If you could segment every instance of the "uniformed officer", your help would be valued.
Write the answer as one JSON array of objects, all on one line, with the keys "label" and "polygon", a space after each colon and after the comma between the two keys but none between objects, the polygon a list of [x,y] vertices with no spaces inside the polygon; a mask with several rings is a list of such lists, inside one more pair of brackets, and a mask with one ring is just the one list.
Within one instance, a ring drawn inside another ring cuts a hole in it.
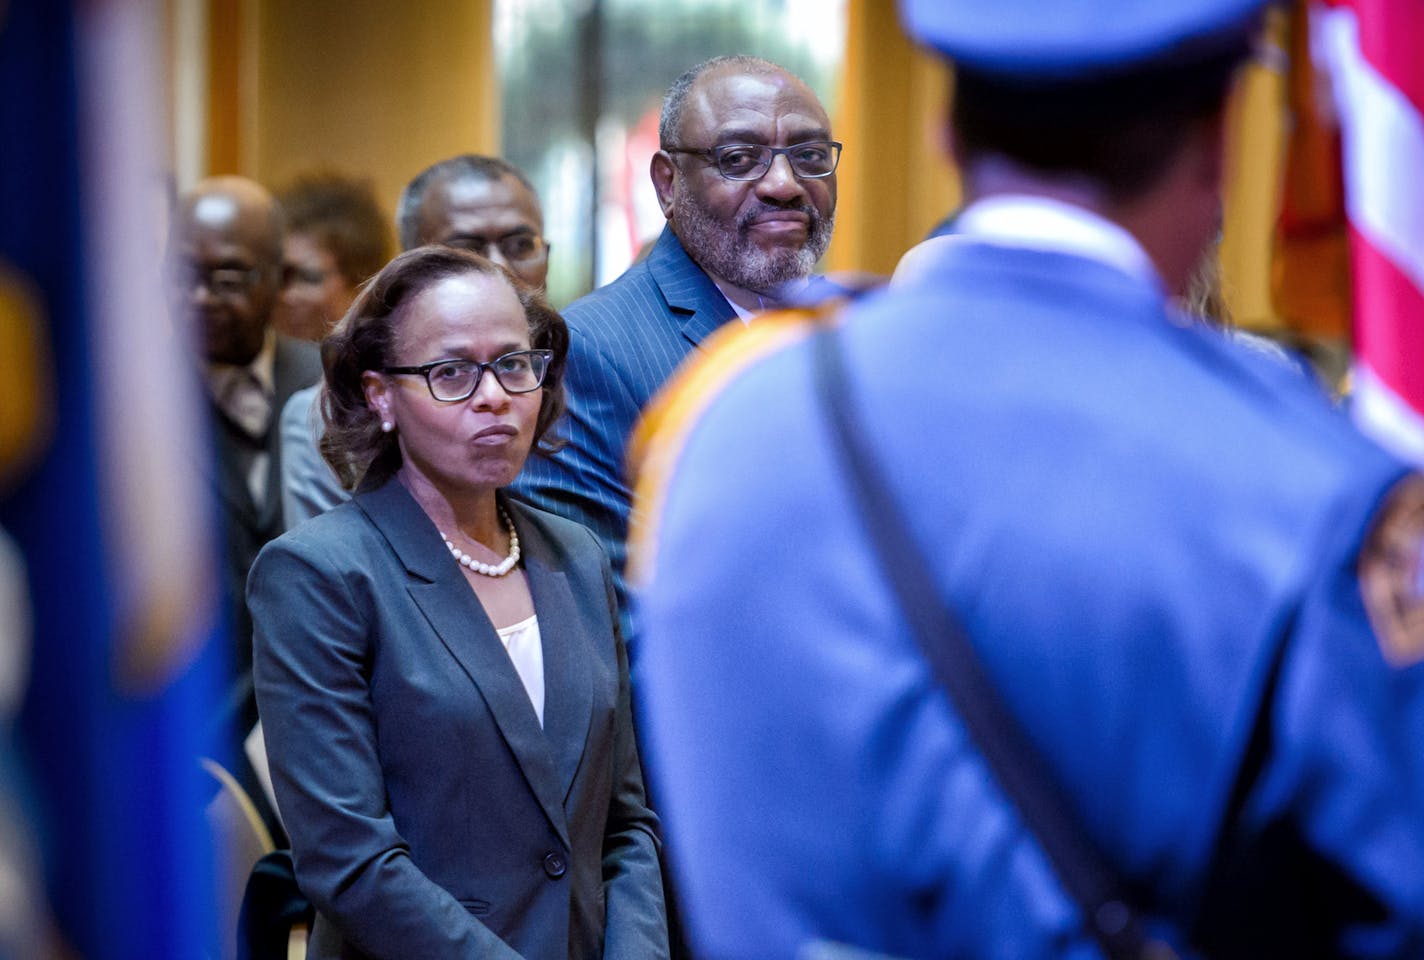
[{"label": "uniformed officer", "polygon": [[[648,523],[634,538],[644,638],[636,669],[646,759],[661,806],[694,948],[709,958],[793,958],[825,941],[903,957],[1085,957],[1101,955],[1086,916],[938,684],[891,588],[890,570],[919,562],[967,635],[993,687],[1040,757],[1079,835],[1098,851],[1155,938],[1212,956],[1424,956],[1424,654],[1419,581],[1424,481],[1364,439],[1302,379],[1174,313],[1171,304],[1218,226],[1224,103],[1256,29],[1258,0],[903,0],[907,29],[957,64],[952,139],[970,202],[930,270],[846,310],[837,329],[845,376],[819,375],[814,325],[791,318],[732,332],[679,382],[650,421],[639,489]],[[891,511],[873,504],[841,468],[826,409],[839,390],[852,434],[875,462],[914,538],[906,557],[880,556],[872,535]]]}]

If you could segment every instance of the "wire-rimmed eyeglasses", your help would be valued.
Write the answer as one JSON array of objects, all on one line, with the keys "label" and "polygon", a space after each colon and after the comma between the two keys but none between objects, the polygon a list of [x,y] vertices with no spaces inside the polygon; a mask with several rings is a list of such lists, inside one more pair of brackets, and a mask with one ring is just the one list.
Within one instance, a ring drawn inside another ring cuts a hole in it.
[{"label": "wire-rimmed eyeglasses", "polygon": [[842,146],[840,142],[829,140],[812,140],[782,148],[751,144],[727,144],[701,150],[678,147],[665,147],[663,151],[670,154],[679,153],[700,157],[717,168],[723,178],[736,181],[753,181],[761,179],[769,170],[777,155],[785,155],[793,172],[798,178],[815,179],[827,177],[834,173],[837,167]]},{"label": "wire-rimmed eyeglasses", "polygon": [[508,263],[533,263],[548,257],[548,243],[539,235],[530,231],[519,230],[496,237],[468,236],[449,237],[441,240],[444,245],[468,250],[490,259],[492,251],[497,251],[499,256]]},{"label": "wire-rimmed eyeglasses", "polygon": [[475,393],[486,370],[491,372],[504,390],[510,394],[528,393],[539,388],[543,383],[554,353],[545,349],[533,349],[508,353],[487,362],[463,359],[443,359],[415,366],[396,366],[381,368],[384,374],[423,376],[433,399],[442,402],[456,402],[466,400]]}]

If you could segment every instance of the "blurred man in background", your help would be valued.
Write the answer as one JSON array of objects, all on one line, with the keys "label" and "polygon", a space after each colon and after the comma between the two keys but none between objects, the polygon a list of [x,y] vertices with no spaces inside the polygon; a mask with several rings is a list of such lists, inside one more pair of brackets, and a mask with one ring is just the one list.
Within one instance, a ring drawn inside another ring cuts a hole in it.
[{"label": "blurred man in background", "polygon": [[[280,485],[281,453],[275,421],[283,405],[298,390],[321,378],[319,358],[315,345],[278,335],[271,322],[281,289],[285,225],[279,206],[270,194],[256,182],[236,177],[219,177],[203,181],[178,199],[169,247],[175,313],[198,330],[215,453],[210,471],[221,511],[224,546],[224,586],[233,638],[234,686],[227,706],[233,732],[241,742],[255,728],[257,717],[251,682],[251,621],[244,597],[247,573],[262,545],[283,532]],[[244,764],[239,776],[254,798],[262,795]],[[266,811],[269,828],[281,834],[273,810]]]},{"label": "blurred man in background", "polygon": [[282,531],[279,487],[280,453],[273,421],[293,392],[319,379],[321,371],[315,346],[278,335],[271,322],[281,289],[284,225],[280,209],[267,191],[254,182],[233,176],[206,180],[181,197],[175,215],[172,245],[177,309],[200,333],[218,453],[218,488],[225,510],[229,582],[241,655],[238,662],[245,667],[251,659],[246,647],[250,631],[243,602],[247,569],[261,546]]}]

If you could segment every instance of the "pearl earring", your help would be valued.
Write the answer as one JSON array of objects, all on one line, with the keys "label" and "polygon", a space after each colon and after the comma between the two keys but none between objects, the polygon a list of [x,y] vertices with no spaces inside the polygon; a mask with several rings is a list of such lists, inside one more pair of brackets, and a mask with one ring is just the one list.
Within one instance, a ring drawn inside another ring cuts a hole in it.
[{"label": "pearl earring", "polygon": [[391,421],[383,420],[381,424],[382,433],[390,433],[394,429],[394,425]]}]

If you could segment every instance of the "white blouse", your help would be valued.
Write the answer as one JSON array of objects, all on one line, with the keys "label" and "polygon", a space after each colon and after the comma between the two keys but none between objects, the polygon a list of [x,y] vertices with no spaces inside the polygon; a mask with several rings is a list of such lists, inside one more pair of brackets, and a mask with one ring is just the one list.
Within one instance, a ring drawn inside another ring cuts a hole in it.
[{"label": "white blouse", "polygon": [[496,630],[516,669],[530,699],[541,727],[544,721],[545,687],[541,637],[536,614],[518,623]]}]

